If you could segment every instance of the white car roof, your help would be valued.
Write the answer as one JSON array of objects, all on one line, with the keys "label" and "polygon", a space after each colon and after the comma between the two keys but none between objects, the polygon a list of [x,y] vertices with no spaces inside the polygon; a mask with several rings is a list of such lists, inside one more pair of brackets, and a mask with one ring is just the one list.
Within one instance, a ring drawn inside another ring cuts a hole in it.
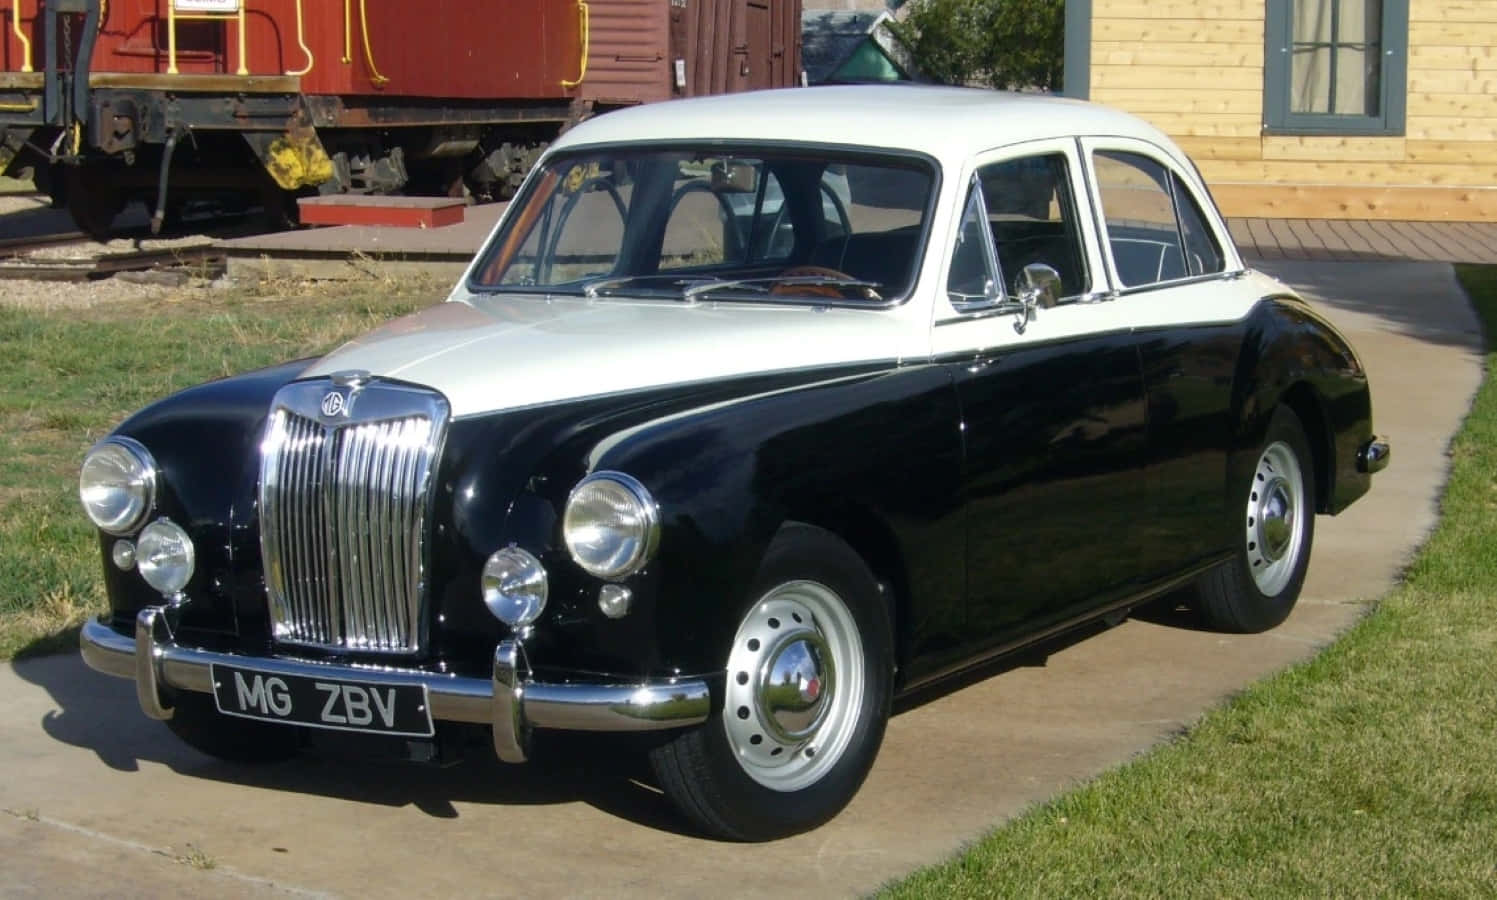
[{"label": "white car roof", "polygon": [[1139,138],[1179,153],[1172,141],[1157,129],[1135,116],[1096,104],[1041,94],[1021,94],[975,89],[903,84],[793,88],[660,102],[606,113],[578,125],[553,144],[553,151],[583,145],[654,140],[779,140],[911,150],[926,153],[948,163],[988,149],[1027,140],[1079,136],[1117,136]]}]

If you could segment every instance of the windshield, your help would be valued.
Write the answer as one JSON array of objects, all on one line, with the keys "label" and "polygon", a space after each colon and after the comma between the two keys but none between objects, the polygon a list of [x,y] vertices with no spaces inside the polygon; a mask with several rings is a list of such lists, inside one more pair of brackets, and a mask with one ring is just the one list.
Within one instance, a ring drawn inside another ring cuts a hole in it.
[{"label": "windshield", "polygon": [[485,253],[471,286],[480,290],[544,291],[597,297],[622,293],[680,299],[775,299],[883,303],[899,297],[909,290],[920,255],[934,181],[930,165],[913,159],[860,157],[804,150],[770,151],[760,147],[737,153],[714,149],[646,148],[597,150],[554,157],[537,173]]}]

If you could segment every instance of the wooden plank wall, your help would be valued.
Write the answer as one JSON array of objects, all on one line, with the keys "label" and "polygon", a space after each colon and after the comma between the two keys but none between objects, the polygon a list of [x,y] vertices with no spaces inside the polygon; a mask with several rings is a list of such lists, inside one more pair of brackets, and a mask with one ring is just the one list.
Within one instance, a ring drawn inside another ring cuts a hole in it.
[{"label": "wooden plank wall", "polygon": [[1263,135],[1264,0],[1093,0],[1091,98],[1141,115],[1174,137],[1197,161],[1227,215],[1258,217],[1497,221],[1497,3],[1490,0],[1410,0],[1406,134],[1400,137],[1300,137]]}]

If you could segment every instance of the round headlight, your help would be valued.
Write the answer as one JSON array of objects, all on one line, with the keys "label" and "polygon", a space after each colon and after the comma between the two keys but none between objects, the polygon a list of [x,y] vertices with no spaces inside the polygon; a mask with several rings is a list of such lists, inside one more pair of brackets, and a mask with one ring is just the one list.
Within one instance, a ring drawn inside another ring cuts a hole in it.
[{"label": "round headlight", "polygon": [[596,577],[615,578],[636,572],[652,558],[659,538],[659,513],[657,505],[645,487],[632,477],[618,472],[602,471],[586,476],[571,492],[563,517],[563,537],[571,556],[585,570]]},{"label": "round headlight", "polygon": [[129,438],[113,437],[100,442],[86,456],[80,473],[79,486],[80,499],[89,517],[97,527],[111,534],[125,534],[136,528],[149,513],[154,502],[157,470],[153,459],[144,446]]},{"label": "round headlight", "polygon": [[548,579],[543,565],[531,554],[520,548],[512,546],[497,551],[489,557],[482,572],[481,585],[484,603],[495,617],[511,627],[522,627],[535,621],[544,610],[548,595]]},{"label": "round headlight", "polygon": [[150,586],[163,594],[176,594],[184,588],[193,574],[195,563],[195,550],[191,540],[184,530],[168,519],[162,518],[153,522],[142,531],[136,544],[136,560],[139,573]]}]

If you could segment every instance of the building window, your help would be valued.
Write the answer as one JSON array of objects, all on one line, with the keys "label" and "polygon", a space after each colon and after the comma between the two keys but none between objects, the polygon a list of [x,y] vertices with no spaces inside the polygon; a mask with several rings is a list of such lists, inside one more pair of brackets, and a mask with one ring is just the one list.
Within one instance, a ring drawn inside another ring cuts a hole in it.
[{"label": "building window", "polygon": [[1408,0],[1267,0],[1266,9],[1264,132],[1274,134],[1338,134],[1401,135],[1404,130],[1408,18]]}]

